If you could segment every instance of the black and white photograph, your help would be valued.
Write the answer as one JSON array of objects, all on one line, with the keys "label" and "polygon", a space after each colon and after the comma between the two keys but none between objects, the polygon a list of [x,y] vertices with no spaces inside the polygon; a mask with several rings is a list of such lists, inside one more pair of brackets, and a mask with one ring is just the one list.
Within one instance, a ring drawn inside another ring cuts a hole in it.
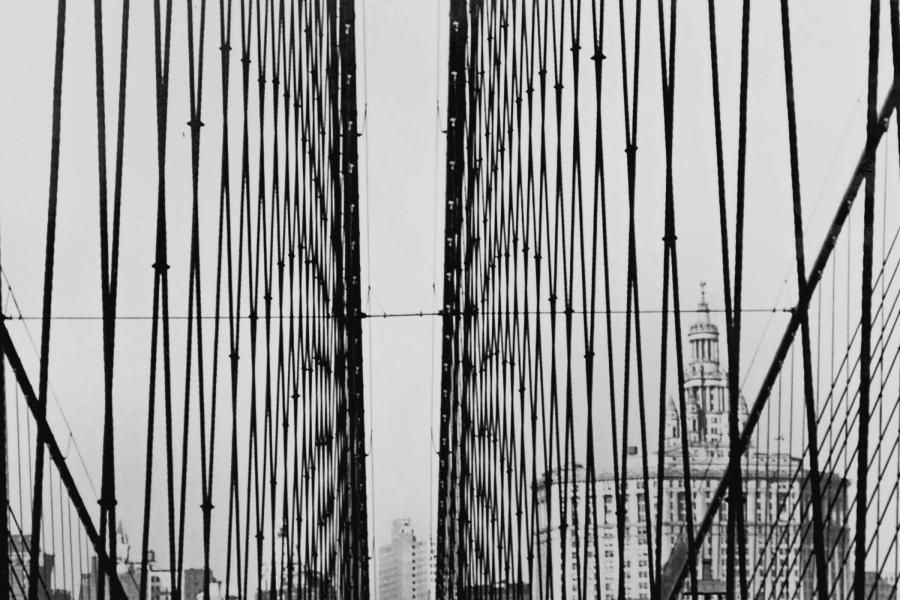
[{"label": "black and white photograph", "polygon": [[50,600],[896,600],[900,580],[900,0],[34,0],[0,5],[0,530],[6,531],[7,561],[0,560],[0,599]]}]

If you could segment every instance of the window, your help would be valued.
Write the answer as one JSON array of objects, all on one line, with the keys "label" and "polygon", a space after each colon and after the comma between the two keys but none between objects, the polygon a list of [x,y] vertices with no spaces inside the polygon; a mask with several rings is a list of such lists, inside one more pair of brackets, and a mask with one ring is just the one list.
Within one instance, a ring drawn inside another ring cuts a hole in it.
[{"label": "window", "polygon": [[613,502],[613,495],[603,495],[604,517],[604,523],[608,525],[615,523],[615,510]]},{"label": "window", "polygon": [[637,494],[637,522],[645,522],[645,494]]},{"label": "window", "polygon": [[686,518],[686,500],[684,491],[679,491],[677,494],[677,521],[684,521]]},{"label": "window", "polygon": [[782,507],[787,507],[787,500],[788,494],[785,492],[777,492],[777,510],[783,510]]}]

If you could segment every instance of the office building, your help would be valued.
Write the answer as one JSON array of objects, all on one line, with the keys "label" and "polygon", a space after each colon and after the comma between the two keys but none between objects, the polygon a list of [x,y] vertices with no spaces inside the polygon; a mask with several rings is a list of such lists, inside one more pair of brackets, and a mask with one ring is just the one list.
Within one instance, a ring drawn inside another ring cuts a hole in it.
[{"label": "office building", "polygon": [[[564,586],[568,598],[619,598],[620,571],[624,576],[625,598],[639,600],[651,598],[651,568],[656,556],[648,554],[648,531],[656,547],[657,483],[662,478],[661,552],[664,591],[668,562],[686,556],[686,528],[688,504],[685,490],[681,417],[677,402],[670,398],[666,409],[662,473],[658,472],[658,454],[649,456],[649,489],[645,489],[640,454],[636,448],[629,450],[627,476],[624,481],[624,554],[619,549],[615,477],[611,471],[599,470],[590,491],[584,467],[546,473],[543,480],[535,483],[540,524],[535,547],[537,569],[531,583],[533,597],[560,597]],[[788,454],[764,452],[750,447],[742,464],[746,534],[746,561],[751,597],[758,595],[803,599],[812,599],[816,580],[812,546],[810,485],[804,485],[808,475],[801,460]],[[688,335],[689,353],[684,385],[687,451],[690,457],[692,487],[690,498],[695,528],[707,511],[708,504],[728,466],[728,403],[727,374],[720,362],[718,329],[711,318],[705,295],[701,294],[697,320],[691,325]],[[828,563],[831,594],[843,598],[851,582],[844,559],[853,543],[843,517],[847,509],[847,480],[832,474],[821,474],[826,549],[835,547]],[[706,598],[724,595],[727,564],[727,504],[719,510],[697,558],[698,587]],[[559,496],[566,497],[568,524],[561,528]],[[739,427],[747,420],[747,406],[742,397],[739,404]],[[591,526],[592,511],[585,510],[592,499],[596,503],[596,527]]]},{"label": "office building", "polygon": [[417,538],[414,532],[410,519],[400,519],[393,522],[392,527],[391,542],[379,548],[378,557],[378,600],[429,600],[433,597],[434,567],[433,549],[427,541]]}]

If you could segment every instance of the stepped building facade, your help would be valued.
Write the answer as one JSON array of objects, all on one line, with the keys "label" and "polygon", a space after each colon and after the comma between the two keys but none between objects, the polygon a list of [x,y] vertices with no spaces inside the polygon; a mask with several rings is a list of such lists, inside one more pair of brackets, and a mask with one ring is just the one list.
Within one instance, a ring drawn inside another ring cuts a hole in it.
[{"label": "stepped building facade", "polygon": [[432,544],[416,536],[410,519],[398,519],[393,522],[392,529],[391,542],[379,548],[378,557],[378,600],[429,600],[433,598],[435,571],[434,554]]}]

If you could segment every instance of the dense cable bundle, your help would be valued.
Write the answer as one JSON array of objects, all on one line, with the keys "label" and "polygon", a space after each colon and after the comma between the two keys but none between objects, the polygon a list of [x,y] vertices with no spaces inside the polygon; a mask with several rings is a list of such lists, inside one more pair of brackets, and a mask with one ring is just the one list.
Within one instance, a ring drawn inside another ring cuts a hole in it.
[{"label": "dense cable bundle", "polygon": [[[813,261],[804,218],[789,2],[780,2],[780,33],[786,137],[763,133],[765,147],[784,152],[787,178],[779,201],[793,217],[788,267],[796,300],[780,336],[758,375],[743,352],[767,333],[745,328],[745,203],[749,203],[751,1],[732,8],[737,53],[735,89],[720,88],[720,37],[715,1],[708,1],[708,63],[701,65],[711,84],[708,137],[675,142],[677,1],[652,3],[656,31],[649,37],[640,1],[459,0],[450,2],[446,153],[446,181],[437,534],[437,598],[673,598],[683,594],[749,598],[893,598],[900,572],[900,410],[897,401],[896,213],[887,198],[897,151],[884,151],[885,182],[876,182],[876,156],[897,106],[897,79],[878,89],[880,1],[870,3],[866,143],[824,237],[815,236]],[[706,163],[716,194],[683,200],[716,215],[715,255],[720,255],[724,351],[703,290],[694,323],[685,328],[679,282],[676,165],[690,163],[702,144],[714,148],[714,162]],[[661,304],[641,305],[636,224],[641,202],[652,205],[662,227]],[[641,171],[638,165],[638,97],[663,116],[648,138],[659,148]],[[659,41],[659,96],[643,95],[641,39]],[[894,66],[900,65],[900,9],[891,1],[890,18]],[[611,130],[624,132],[624,159],[612,161],[608,150]],[[723,124],[723,95],[735,98],[734,122]],[[660,316],[659,339],[647,331],[647,314]],[[735,152],[726,145],[725,126],[734,125]],[[620,87],[621,109],[605,98]],[[661,184],[640,192],[642,178]],[[592,71],[592,86],[581,78]]]},{"label": "dense cable bundle", "polygon": [[[441,409],[438,496],[437,597],[547,597],[569,561],[559,559],[560,548],[579,554],[578,588],[567,593],[583,595],[587,579],[596,577],[595,497],[576,497],[594,475],[594,408],[592,400],[596,313],[609,312],[609,275],[606,271],[606,305],[597,306],[599,242],[606,244],[602,157],[594,164],[594,203],[583,197],[578,65],[581,58],[581,3],[513,2],[451,2],[448,82],[444,290],[442,309]],[[563,81],[569,64],[574,64],[574,105],[563,106]],[[587,384],[587,418],[575,423],[575,390]],[[602,75],[599,45],[594,54],[598,83]],[[552,540],[548,520],[562,533]]]},{"label": "dense cable bundle", "polygon": [[[368,557],[362,376],[354,2],[293,3],[249,0],[240,2],[240,56],[243,123],[239,174],[229,172],[228,93],[232,42],[231,3],[220,2],[221,55],[223,79],[222,156],[216,290],[216,317],[223,310],[228,318],[215,320],[212,394],[209,417],[205,412],[196,211],[192,239],[192,276],[187,355],[191,362],[191,333],[196,330],[206,565],[211,517],[217,361],[220,335],[227,340],[232,414],[227,525],[226,593],[236,581],[236,593],[245,598],[263,590],[368,598]],[[169,374],[164,370],[170,549],[183,566],[185,462],[181,470],[180,513],[174,509]],[[163,346],[167,348],[165,262],[165,191],[161,182],[157,278],[163,282]],[[200,89],[192,84],[191,121],[195,204],[200,127]],[[242,303],[247,302],[250,359],[240,360]],[[187,370],[183,422],[188,422],[191,369]],[[150,478],[148,474],[144,555],[149,524]],[[185,427],[181,456],[187,461],[188,435]],[[147,457],[152,457],[153,426],[150,422]],[[256,66],[256,95],[251,94],[253,62]],[[165,138],[165,113],[160,114],[160,137]],[[247,440],[245,456],[238,439]],[[201,8],[200,45],[204,33]],[[173,562],[173,579],[180,572]]]},{"label": "dense cable bundle", "polygon": [[[36,438],[19,422],[7,433],[6,409],[0,429],[19,446],[19,469],[27,463],[31,510],[23,512],[21,475],[6,523],[16,560],[10,559],[2,580],[13,583],[13,597],[47,597],[51,591],[41,570],[43,552],[57,553],[57,524],[69,523],[60,545],[73,545],[80,570],[64,571],[58,589],[84,597],[148,597],[159,576],[152,572],[151,540],[167,539],[169,588],[174,598],[186,594],[185,570],[203,560],[203,598],[210,598],[212,566],[224,569],[223,597],[251,598],[265,592],[294,598],[369,598],[368,529],[360,281],[359,169],[354,1],[221,0],[217,6],[221,76],[220,114],[208,123],[220,130],[219,171],[205,171],[203,135],[204,83],[208,77],[207,2],[153,2],[151,22],[131,23],[128,2],[123,3],[112,216],[108,209],[103,2],[94,1],[104,380],[103,458],[99,527],[77,488],[46,418],[58,167],[66,2],[59,0],[52,155],[39,390],[34,392],[5,325],[1,328],[4,354],[36,422]],[[146,439],[143,520],[139,555],[124,564],[116,551],[122,539],[116,516],[116,470],[113,417],[115,357],[125,350],[115,346],[123,165],[129,38],[139,28],[153,38],[154,65],[130,76],[154,80],[157,170],[144,174],[157,180],[155,238]],[[173,31],[186,31],[187,85],[187,121],[190,143],[190,188],[170,177],[170,71]],[[171,262],[188,266],[184,338],[171,325],[170,305],[169,272]],[[190,241],[176,246],[170,235],[170,197],[190,198]],[[202,555],[186,556],[185,537],[202,518]],[[183,389],[179,392],[172,363],[184,356]],[[215,247],[214,277],[201,277],[201,266],[212,266],[213,256],[200,253]],[[211,198],[203,181],[218,179],[217,195]],[[7,398],[10,386],[1,367],[0,392]],[[230,102],[238,72],[240,106]],[[153,518],[155,506],[165,506],[163,524]],[[23,448],[36,448],[35,460],[24,461]],[[49,452],[52,469],[44,472],[44,451]],[[72,508],[82,523],[72,531]],[[44,530],[54,526],[51,547]],[[31,515],[30,536],[23,518]],[[199,495],[199,512],[190,502]]]}]

